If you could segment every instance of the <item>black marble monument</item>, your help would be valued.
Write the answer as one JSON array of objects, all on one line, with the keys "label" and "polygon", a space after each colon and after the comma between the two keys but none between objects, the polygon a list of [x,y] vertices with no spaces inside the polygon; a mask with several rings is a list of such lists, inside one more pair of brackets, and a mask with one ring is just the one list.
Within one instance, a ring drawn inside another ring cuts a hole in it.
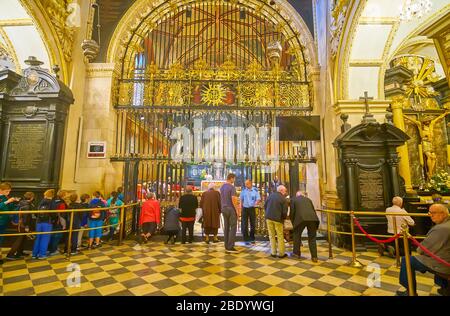
[{"label": "black marble monument", "polygon": [[[385,211],[386,207],[391,206],[391,201],[394,196],[405,196],[404,180],[399,176],[398,166],[399,160],[396,148],[406,142],[409,138],[405,133],[389,122],[381,124],[375,121],[372,116],[367,110],[362,123],[352,128],[346,128],[343,133],[336,138],[334,145],[337,149],[338,153],[340,174],[337,180],[337,190],[343,206],[343,210],[363,211]],[[387,234],[387,218],[378,216],[357,216],[361,224],[371,234]],[[350,216],[336,216],[336,225],[339,231],[350,232]],[[339,247],[351,248],[351,241],[350,236],[340,235],[336,240]],[[365,249],[376,245],[366,238],[362,237],[356,239],[358,249]],[[355,232],[361,233],[356,226]],[[392,117],[387,114],[387,118]]]},{"label": "black marble monument", "polygon": [[50,188],[58,189],[60,182],[60,173],[66,124],[69,107],[74,101],[72,92],[56,77],[40,67],[42,63],[31,56],[25,63],[30,67],[25,69],[22,76],[15,73],[8,69],[0,70],[0,117],[1,121],[0,132],[1,150],[0,161],[0,182],[12,182],[14,194],[20,194],[26,191],[33,191],[39,196],[46,190]]}]

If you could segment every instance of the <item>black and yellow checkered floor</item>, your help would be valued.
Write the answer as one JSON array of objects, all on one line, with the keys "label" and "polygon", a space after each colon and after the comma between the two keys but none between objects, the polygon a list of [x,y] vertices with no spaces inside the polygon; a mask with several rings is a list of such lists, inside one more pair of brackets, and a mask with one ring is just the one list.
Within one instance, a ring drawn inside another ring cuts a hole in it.
[{"label": "black and yellow checkered floor", "polygon": [[[326,242],[319,242],[319,263],[312,263],[307,247],[302,248],[302,260],[290,258],[279,259],[270,257],[269,242],[258,242],[254,245],[237,243],[238,254],[225,254],[222,243],[207,245],[203,243],[166,245],[161,242],[152,242],[141,247],[134,242],[126,241],[122,246],[105,245],[101,248],[84,252],[67,260],[62,255],[43,260],[28,260],[9,261],[0,267],[0,293],[5,296],[20,295],[48,295],[63,296],[68,295],[101,296],[106,295],[199,296],[247,296],[260,295],[275,296],[298,295],[321,296],[325,295],[346,296],[392,296],[399,289],[398,280],[399,269],[395,265],[394,259],[379,256],[377,252],[367,252],[358,254],[358,260],[364,264],[365,268],[354,268],[344,265],[351,259],[351,252],[334,249],[334,259],[328,259],[328,250]],[[438,295],[432,274],[418,274],[418,295]],[[367,279],[372,279],[374,271],[367,268],[368,264],[378,264],[382,278],[379,287],[368,287]],[[78,285],[76,267],[80,270]]]}]

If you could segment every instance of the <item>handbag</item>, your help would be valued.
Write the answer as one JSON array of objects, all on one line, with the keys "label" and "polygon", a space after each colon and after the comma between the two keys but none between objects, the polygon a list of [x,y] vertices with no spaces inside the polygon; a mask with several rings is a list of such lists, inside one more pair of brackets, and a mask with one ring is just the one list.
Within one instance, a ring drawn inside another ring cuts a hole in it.
[{"label": "handbag", "polygon": [[285,219],[284,222],[283,227],[284,225],[284,230],[293,230],[293,225],[291,220],[289,219]]}]

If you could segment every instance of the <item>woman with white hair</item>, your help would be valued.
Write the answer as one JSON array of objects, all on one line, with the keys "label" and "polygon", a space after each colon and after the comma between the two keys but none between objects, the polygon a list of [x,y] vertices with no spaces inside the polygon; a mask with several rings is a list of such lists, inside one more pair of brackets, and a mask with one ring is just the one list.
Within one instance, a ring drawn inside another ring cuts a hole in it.
[{"label": "woman with white hair", "polygon": [[141,230],[141,235],[142,241],[146,243],[149,239],[155,232],[159,223],[160,223],[161,219],[160,203],[156,198],[154,193],[147,193],[147,200],[143,203],[140,216],[139,223]]},{"label": "woman with white hair", "polygon": [[201,199],[200,203],[200,207],[203,213],[202,222],[202,226],[204,230],[205,237],[205,241],[208,245],[210,241],[209,236],[212,235],[214,236],[213,241],[214,243],[219,242],[217,236],[220,225],[221,202],[220,197],[220,192],[216,191],[213,183],[208,185],[208,190],[203,193]]}]

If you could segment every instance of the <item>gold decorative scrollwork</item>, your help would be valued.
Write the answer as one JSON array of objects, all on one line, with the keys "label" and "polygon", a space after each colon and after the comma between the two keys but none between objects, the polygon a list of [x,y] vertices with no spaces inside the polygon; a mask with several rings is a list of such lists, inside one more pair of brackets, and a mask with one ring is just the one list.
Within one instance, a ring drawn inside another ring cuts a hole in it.
[{"label": "gold decorative scrollwork", "polygon": [[119,89],[119,105],[128,105],[132,102],[131,101],[132,83],[128,82],[122,82]]},{"label": "gold decorative scrollwork", "polygon": [[162,106],[166,105],[177,106],[181,106],[190,101],[185,99],[190,96],[189,86],[177,83],[178,82],[165,82],[163,83],[158,83],[156,88],[155,105]]},{"label": "gold decorative scrollwork", "polygon": [[144,71],[136,70],[131,79],[120,79],[120,88],[118,92],[118,105],[124,106],[129,105],[135,101],[134,105],[147,106],[188,106],[192,105],[227,106],[236,105],[244,107],[310,107],[310,85],[301,79],[301,71],[296,72],[293,70],[302,67],[294,64],[295,69],[287,71],[276,65],[269,71],[263,71],[261,65],[255,61],[249,64],[246,70],[239,70],[231,60],[228,58],[218,69],[210,69],[204,60],[200,59],[193,65],[192,69],[185,69],[180,63],[175,63],[167,70],[161,70],[153,63],[146,67]]},{"label": "gold decorative scrollwork", "polygon": [[261,107],[270,107],[274,106],[273,101],[273,85],[264,83],[245,83],[240,86],[240,95],[241,105],[247,107],[254,107],[256,106]]},{"label": "gold decorative scrollwork", "polygon": [[204,89],[202,93],[202,99],[205,104],[215,106],[223,105],[226,97],[227,92],[223,85],[219,83],[220,84],[210,84],[206,87]]},{"label": "gold decorative scrollwork", "polygon": [[280,98],[281,106],[288,107],[297,107],[302,106],[309,103],[304,101],[308,100],[308,91],[307,87],[303,86],[294,85],[286,84],[280,84]]},{"label": "gold decorative scrollwork", "polygon": [[49,20],[53,26],[60,42],[64,57],[67,62],[70,62],[72,58],[72,48],[74,40],[74,30],[76,25],[71,25],[70,20],[72,16],[76,17],[76,13],[69,11],[69,5],[71,1],[67,0],[40,0],[42,6],[45,10]]}]

